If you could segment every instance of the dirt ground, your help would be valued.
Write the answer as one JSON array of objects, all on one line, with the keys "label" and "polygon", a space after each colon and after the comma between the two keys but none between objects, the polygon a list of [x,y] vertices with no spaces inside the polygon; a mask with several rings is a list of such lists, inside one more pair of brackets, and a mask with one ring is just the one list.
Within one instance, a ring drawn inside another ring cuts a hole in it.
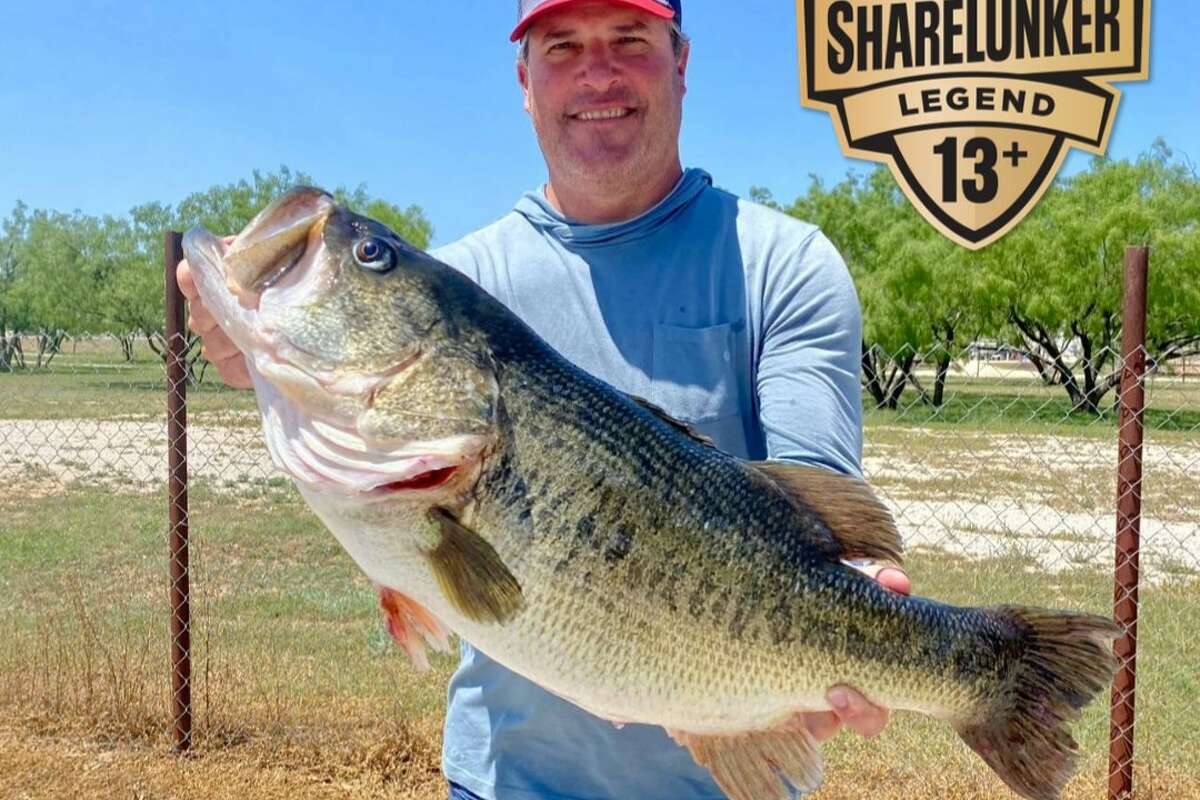
[{"label": "dirt ground", "polygon": [[[1052,572],[1083,565],[1103,567],[1111,563],[1116,446],[1108,437],[1009,433],[877,427],[867,430],[864,458],[864,472],[894,512],[908,548],[930,547],[979,558],[1014,550],[1030,559],[1033,567]],[[94,486],[155,491],[166,471],[166,436],[162,423],[127,420],[0,420],[0,483],[33,496],[76,481]],[[1200,575],[1200,491],[1193,476],[1200,470],[1200,441],[1151,442],[1145,449],[1147,495],[1141,529],[1143,580],[1154,581],[1171,574]],[[191,476],[219,490],[238,490],[250,483],[279,480],[256,425],[243,420],[200,420],[189,426],[189,468]]]}]

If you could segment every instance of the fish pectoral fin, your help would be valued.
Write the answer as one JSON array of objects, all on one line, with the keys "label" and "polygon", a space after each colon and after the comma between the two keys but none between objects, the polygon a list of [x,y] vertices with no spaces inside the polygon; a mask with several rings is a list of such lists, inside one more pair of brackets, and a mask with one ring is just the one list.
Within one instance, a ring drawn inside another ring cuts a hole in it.
[{"label": "fish pectoral fin", "polygon": [[435,507],[429,511],[430,517],[440,529],[441,537],[438,545],[426,553],[440,587],[452,605],[471,620],[484,623],[491,622],[504,623],[513,617],[523,604],[522,590],[518,582],[492,546],[479,534],[463,525],[444,509]]},{"label": "fish pectoral fin", "polygon": [[840,547],[842,557],[860,557],[902,563],[902,541],[891,514],[866,482],[855,477],[819,467],[785,461],[764,461],[749,463],[771,479],[789,496],[823,520]]},{"label": "fish pectoral fin", "polygon": [[807,730],[778,729],[731,735],[701,735],[668,730],[668,734],[676,741],[687,748],[696,762],[707,769],[724,793],[732,800],[785,800],[812,792],[821,784],[823,776],[822,758],[817,744]]},{"label": "fish pectoral fin", "polygon": [[389,587],[378,586],[379,602],[384,614],[387,631],[398,646],[405,651],[416,669],[423,671],[430,669],[426,650],[427,646],[441,652],[449,652],[449,632],[433,614],[411,598]]}]

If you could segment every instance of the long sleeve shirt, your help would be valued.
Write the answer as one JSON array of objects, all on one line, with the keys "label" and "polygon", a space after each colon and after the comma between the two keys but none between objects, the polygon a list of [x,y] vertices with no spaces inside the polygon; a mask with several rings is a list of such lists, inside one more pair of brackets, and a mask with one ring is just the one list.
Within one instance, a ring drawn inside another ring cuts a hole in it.
[{"label": "long sleeve shirt", "polygon": [[[433,253],[483,286],[572,362],[622,391],[642,397],[712,438],[719,448],[742,458],[795,460],[853,474],[860,473],[861,445],[860,365],[861,319],[857,295],[841,257],[818,228],[713,187],[709,174],[689,168],[667,198],[634,219],[612,224],[581,224],[562,217],[539,190],[527,193],[501,220]],[[671,800],[724,797],[706,772],[659,727],[632,724],[619,728],[547,692],[463,642],[461,664],[450,681],[442,767],[448,779],[487,799],[540,800],[548,798]]]}]

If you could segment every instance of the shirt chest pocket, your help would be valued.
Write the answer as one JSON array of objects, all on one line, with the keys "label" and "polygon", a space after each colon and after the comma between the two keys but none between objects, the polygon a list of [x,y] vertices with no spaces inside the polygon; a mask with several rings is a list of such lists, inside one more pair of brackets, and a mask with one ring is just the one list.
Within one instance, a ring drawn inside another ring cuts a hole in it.
[{"label": "shirt chest pocket", "polygon": [[692,328],[656,323],[654,330],[652,376],[656,403],[685,421],[698,423],[720,419],[738,414],[739,404],[734,328],[727,323],[706,327]]}]

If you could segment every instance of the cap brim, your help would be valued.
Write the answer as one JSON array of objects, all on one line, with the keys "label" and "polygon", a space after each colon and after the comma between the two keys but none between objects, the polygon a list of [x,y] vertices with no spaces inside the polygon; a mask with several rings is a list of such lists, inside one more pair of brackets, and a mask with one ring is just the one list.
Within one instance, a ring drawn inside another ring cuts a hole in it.
[{"label": "cap brim", "polygon": [[[549,0],[520,21],[510,34],[510,41],[515,42],[521,38],[533,22],[548,11],[580,1],[578,0]],[[653,0],[610,0],[610,2],[635,8],[664,19],[670,19],[674,17],[675,13],[673,9]]]}]

